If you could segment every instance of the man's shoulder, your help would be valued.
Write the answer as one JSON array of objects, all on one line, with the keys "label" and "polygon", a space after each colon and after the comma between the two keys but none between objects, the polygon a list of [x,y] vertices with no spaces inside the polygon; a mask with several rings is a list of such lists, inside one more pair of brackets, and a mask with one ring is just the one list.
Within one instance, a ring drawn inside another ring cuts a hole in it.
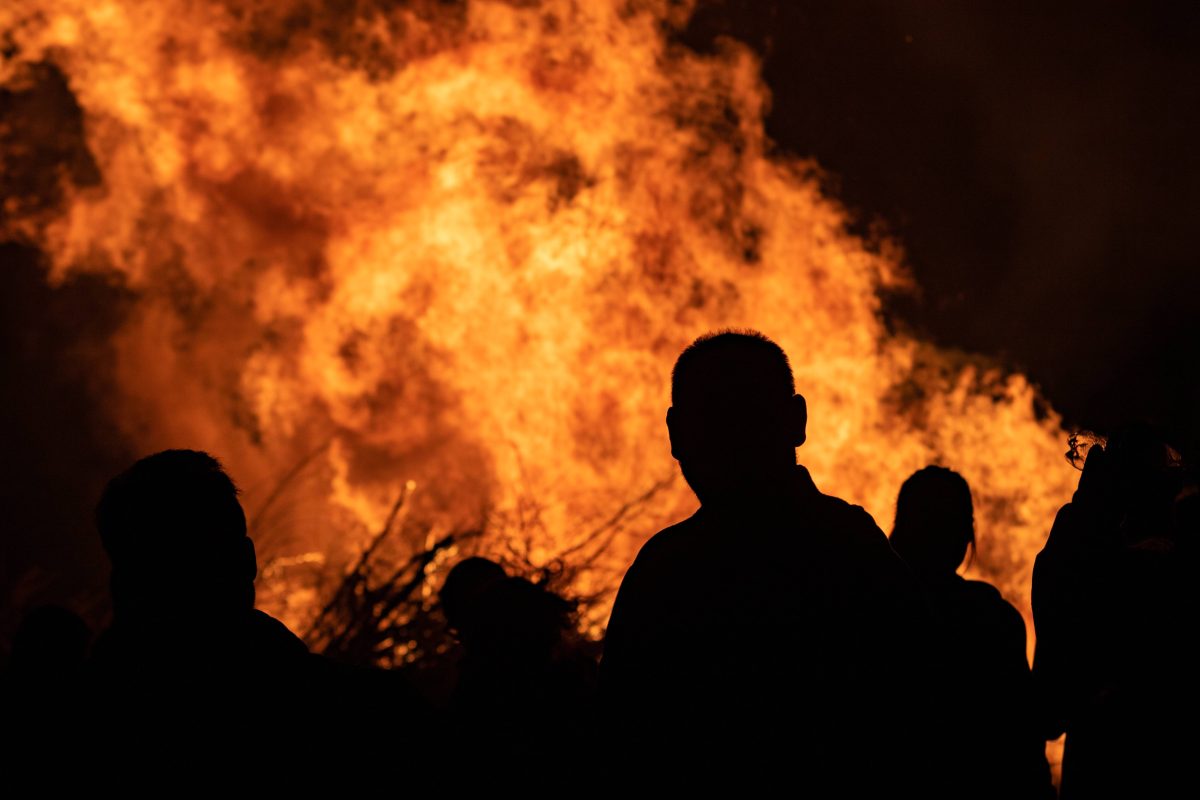
[{"label": "man's shoulder", "polygon": [[848,545],[861,547],[891,553],[891,548],[886,537],[870,513],[864,508],[832,495],[820,494],[814,502],[815,516],[820,525],[844,540]]},{"label": "man's shoulder", "polygon": [[259,650],[274,657],[294,659],[304,659],[310,654],[307,645],[281,621],[258,609],[253,609],[246,619]]},{"label": "man's shoulder", "polygon": [[831,574],[849,578],[873,597],[884,595],[909,598],[919,596],[919,585],[908,567],[892,548],[888,539],[870,514],[862,507],[833,496],[822,495],[815,503],[813,530],[809,538],[817,544]]},{"label": "man's shoulder", "polygon": [[1003,605],[1010,605],[995,586],[985,581],[969,579],[962,579],[962,590],[964,594],[973,600],[982,603],[987,603],[998,606]]},{"label": "man's shoulder", "polygon": [[997,587],[985,581],[963,579],[962,584],[963,597],[975,607],[983,610],[996,624],[1011,627],[1019,626],[1023,635],[1024,629],[1024,619],[1014,605],[1006,599]]},{"label": "man's shoulder", "polygon": [[632,630],[641,630],[651,619],[661,621],[674,617],[675,611],[668,612],[663,609],[677,609],[676,605],[687,592],[682,588],[693,571],[689,569],[690,553],[694,549],[688,540],[696,533],[698,524],[694,517],[659,531],[644,543],[623,577],[617,594],[606,637],[605,658],[610,659],[613,643]]},{"label": "man's shoulder", "polygon": [[695,548],[703,526],[697,514],[659,531],[653,535],[642,545],[635,559],[635,565],[656,566],[666,561],[674,561],[683,554]]}]

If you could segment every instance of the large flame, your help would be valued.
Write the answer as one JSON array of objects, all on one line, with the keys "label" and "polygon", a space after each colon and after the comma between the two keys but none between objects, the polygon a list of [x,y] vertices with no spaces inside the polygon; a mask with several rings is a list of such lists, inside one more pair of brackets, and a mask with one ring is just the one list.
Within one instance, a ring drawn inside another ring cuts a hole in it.
[{"label": "large flame", "polygon": [[[136,305],[114,340],[112,423],[144,452],[177,445],[207,449],[222,457],[259,514],[256,538],[265,560],[277,565],[318,561],[334,572],[352,558],[407,484],[429,535],[485,523],[484,552],[515,552],[537,566],[560,558],[582,562],[575,589],[609,597],[643,540],[694,504],[670,456],[663,420],[672,358],[696,335],[725,325],[760,328],[789,352],[811,412],[810,442],[799,453],[822,489],[865,506],[886,529],[900,482],[932,461],[960,470],[974,487],[981,549],[975,568],[1027,612],[1030,563],[1075,475],[1064,460],[1060,424],[1026,380],[885,328],[880,293],[906,284],[894,247],[848,235],[844,210],[821,193],[814,165],[774,154],[761,124],[768,99],[754,55],[734,42],[707,56],[672,43],[669,33],[689,12],[668,0],[332,4],[241,1],[17,0],[0,11],[7,44],[0,82],[16,86],[34,63],[49,62],[62,72],[83,113],[87,145],[103,179],[96,185],[63,184],[64,202],[51,213],[10,218],[8,234],[25,236],[47,252],[51,282],[86,270],[113,276],[135,293]],[[312,615],[314,596],[263,592],[271,610],[300,625]],[[608,606],[601,601],[591,619],[602,625]]]}]

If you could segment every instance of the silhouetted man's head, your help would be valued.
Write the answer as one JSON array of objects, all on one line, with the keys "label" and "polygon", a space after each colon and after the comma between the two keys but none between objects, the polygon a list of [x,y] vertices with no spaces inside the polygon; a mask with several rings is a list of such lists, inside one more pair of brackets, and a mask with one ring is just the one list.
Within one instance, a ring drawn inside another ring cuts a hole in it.
[{"label": "silhouetted man's head", "polygon": [[949,575],[955,572],[975,541],[972,495],[969,486],[961,475],[944,467],[930,466],[916,472],[905,481],[898,495],[894,528],[890,538],[893,548],[912,568],[925,575]]},{"label": "silhouetted man's head", "polygon": [[144,458],[108,483],[96,510],[96,519],[102,542],[112,562],[112,591],[116,616],[212,618],[253,607],[256,559],[234,483],[211,455],[191,450],[169,450]]},{"label": "silhouetted man's head", "polygon": [[687,481],[703,504],[745,499],[772,492],[792,479],[796,448],[805,442],[807,412],[804,398],[795,393],[794,380],[787,357],[779,346],[756,331],[711,333],[697,340],[679,356],[672,375],[672,406],[666,417],[673,451]]}]

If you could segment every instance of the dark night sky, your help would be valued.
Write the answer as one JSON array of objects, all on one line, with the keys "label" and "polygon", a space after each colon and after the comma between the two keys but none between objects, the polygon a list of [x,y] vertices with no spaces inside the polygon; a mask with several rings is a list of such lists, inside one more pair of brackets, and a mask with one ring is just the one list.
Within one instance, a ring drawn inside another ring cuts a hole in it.
[{"label": "dark night sky", "polygon": [[[774,102],[767,129],[783,150],[815,158],[829,174],[827,186],[851,208],[862,227],[881,224],[903,244],[921,292],[890,303],[890,318],[939,343],[989,355],[1028,373],[1071,423],[1103,428],[1124,419],[1142,418],[1174,429],[1184,445],[1200,440],[1195,410],[1200,399],[1200,324],[1194,226],[1200,211],[1200,4],[919,3],[890,0],[771,3],[735,0],[712,3],[700,12],[683,38],[701,49],[722,32],[751,43],[763,53]],[[101,551],[90,543],[90,509],[101,480],[130,458],[88,416],[104,389],[88,383],[86,366],[120,305],[100,287],[74,282],[54,291],[45,287],[31,252],[0,245],[0,365],[5,459],[1,502],[8,528],[0,543],[0,607],[54,590],[71,575],[92,574]],[[26,588],[11,592],[15,579],[32,562],[58,574],[26,577]],[[13,107],[0,102],[0,118]]]},{"label": "dark night sky", "polygon": [[896,317],[940,344],[992,355],[1030,375],[1069,422],[1103,429],[1130,418],[1162,424],[1188,447],[1200,434],[1194,410],[1200,402],[1200,301],[1195,242],[1200,200],[1200,5],[1193,3],[940,3],[893,0],[778,3],[738,1],[713,4],[696,18],[688,37],[699,45],[721,32],[752,43],[766,55],[765,74],[775,98],[767,130],[783,149],[814,158],[831,174],[829,185],[865,226],[881,222],[904,246],[922,293],[891,304]]}]

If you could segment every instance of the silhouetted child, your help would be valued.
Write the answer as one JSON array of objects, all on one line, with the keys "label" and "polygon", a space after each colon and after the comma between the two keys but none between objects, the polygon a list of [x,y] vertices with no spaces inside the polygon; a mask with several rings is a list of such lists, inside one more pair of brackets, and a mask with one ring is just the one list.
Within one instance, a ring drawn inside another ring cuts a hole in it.
[{"label": "silhouetted child", "polygon": [[601,668],[601,692],[610,720],[608,751],[617,770],[675,781],[738,780],[742,789],[768,783],[776,790],[859,795],[877,791],[937,793],[938,767],[929,729],[939,724],[925,713],[931,673],[926,667],[929,619],[917,584],[866,510],[820,492],[795,454],[806,438],[807,409],[782,349],[760,334],[727,332],[702,337],[680,354],[672,375],[672,406],[666,414],[672,452],[702,507],[693,517],[650,538],[623,579],[609,625]]},{"label": "silhouetted child", "polygon": [[479,607],[486,592],[509,577],[503,567],[494,561],[481,557],[470,557],[457,563],[447,575],[439,595],[439,601],[450,628],[458,633],[460,640],[471,639],[469,631],[474,621],[480,614]]},{"label": "silhouetted child", "polygon": [[481,558],[469,558],[455,566],[447,577],[439,597],[448,622],[464,648],[451,710],[456,742],[472,757],[497,766],[508,774],[532,770],[532,774],[558,772],[593,754],[583,744],[589,726],[596,667],[576,640],[573,604],[527,579],[508,576],[498,564]]},{"label": "silhouetted child", "polygon": [[1048,736],[1066,732],[1061,791],[1062,798],[1117,797],[1191,797],[1200,792],[1196,770],[1199,659],[1197,655],[1200,603],[1196,589],[1200,577],[1194,552],[1194,487],[1185,487],[1185,471],[1177,455],[1152,430],[1131,426],[1090,451],[1073,501],[1060,509],[1047,543],[1034,563],[1033,604],[1037,634],[1034,675],[1045,704]]},{"label": "silhouetted child", "polygon": [[941,660],[956,708],[946,733],[948,768],[966,796],[984,798],[1054,798],[1044,743],[1035,713],[1032,680],[1026,656],[1026,630],[1021,614],[988,583],[961,578],[956,572],[975,543],[973,504],[969,485],[957,472],[932,465],[913,474],[904,483],[897,498],[895,522],[890,539],[893,548],[915,572],[925,588],[935,613],[939,643],[935,656]]}]

